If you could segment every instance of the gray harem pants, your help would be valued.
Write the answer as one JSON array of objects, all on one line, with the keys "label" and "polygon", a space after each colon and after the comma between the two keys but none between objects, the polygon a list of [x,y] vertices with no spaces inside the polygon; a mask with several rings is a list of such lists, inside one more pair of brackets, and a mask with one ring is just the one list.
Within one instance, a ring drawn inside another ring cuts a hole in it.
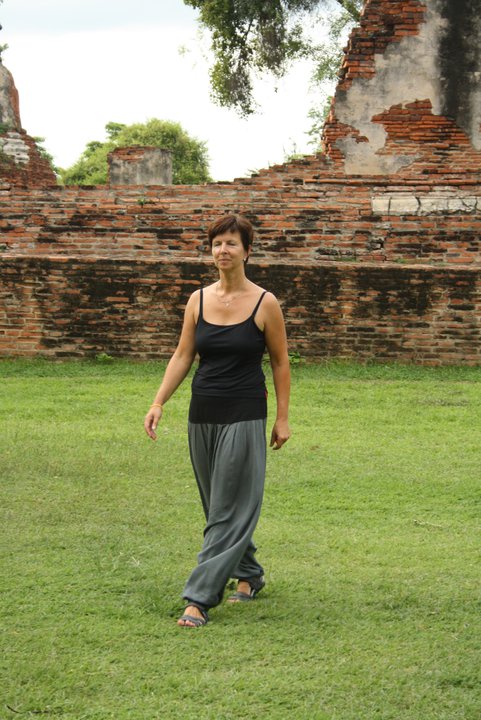
[{"label": "gray harem pants", "polygon": [[247,579],[263,575],[263,569],[254,556],[256,548],[251,539],[260,514],[264,488],[266,459],[266,419],[256,419],[227,424],[189,423],[188,428],[190,455],[206,519],[203,545],[198,557],[198,564],[188,579],[182,595],[188,601],[196,602],[208,608],[221,603],[225,586],[229,578]]}]

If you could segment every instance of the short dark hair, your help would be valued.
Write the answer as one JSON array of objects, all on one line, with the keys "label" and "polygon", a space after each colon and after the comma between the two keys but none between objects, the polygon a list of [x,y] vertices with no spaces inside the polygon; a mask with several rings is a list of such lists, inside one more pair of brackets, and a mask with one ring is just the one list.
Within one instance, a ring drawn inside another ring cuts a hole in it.
[{"label": "short dark hair", "polygon": [[254,230],[252,225],[248,219],[241,215],[232,214],[224,216],[213,222],[208,229],[208,238],[210,247],[212,247],[212,242],[216,236],[229,232],[239,232],[243,246],[247,252],[252,245],[254,238]]}]

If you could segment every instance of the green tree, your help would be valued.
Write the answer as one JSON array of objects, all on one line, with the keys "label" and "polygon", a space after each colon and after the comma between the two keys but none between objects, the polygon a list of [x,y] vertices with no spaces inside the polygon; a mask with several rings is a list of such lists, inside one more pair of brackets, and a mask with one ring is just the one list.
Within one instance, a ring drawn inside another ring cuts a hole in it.
[{"label": "green tree", "polygon": [[[234,107],[243,117],[255,112],[256,104],[253,94],[253,75],[266,71],[279,78],[284,75],[292,62],[302,58],[311,58],[314,64],[313,85],[317,86],[325,80],[332,80],[338,72],[342,55],[341,44],[349,27],[359,20],[364,0],[273,0],[269,3],[262,0],[184,0],[184,3],[199,10],[199,24],[211,32],[214,63],[211,69],[211,84],[213,99],[222,106]],[[313,134],[322,117],[322,111],[312,110]],[[318,42],[320,36],[328,39]]]},{"label": "green tree", "polygon": [[129,125],[113,122],[109,122],[106,126],[107,138],[106,142],[94,141],[89,142],[79,159],[68,169],[60,170],[61,180],[66,184],[103,184],[107,183],[108,169],[107,154],[116,148],[139,145],[163,147],[172,151],[174,184],[197,184],[210,181],[208,156],[206,143],[190,136],[178,123],[153,118],[146,122]]},{"label": "green tree", "polygon": [[40,155],[42,157],[49,163],[53,171],[58,174],[59,168],[55,164],[54,159],[50,152],[47,149],[44,144],[46,139],[43,137],[36,136],[32,138],[34,140]]}]

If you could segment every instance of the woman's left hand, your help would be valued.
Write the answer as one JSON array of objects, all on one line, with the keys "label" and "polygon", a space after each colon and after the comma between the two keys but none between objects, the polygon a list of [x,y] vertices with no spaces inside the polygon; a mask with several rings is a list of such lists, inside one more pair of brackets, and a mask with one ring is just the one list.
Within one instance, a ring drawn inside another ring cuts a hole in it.
[{"label": "woman's left hand", "polygon": [[290,431],[289,426],[287,421],[276,420],[271,435],[270,447],[276,450],[280,449],[285,442],[289,439],[291,434]]},{"label": "woman's left hand", "polygon": [[162,408],[157,406],[151,407],[144,420],[144,428],[148,436],[153,440],[157,440],[156,430],[157,426],[161,419],[162,415]]}]

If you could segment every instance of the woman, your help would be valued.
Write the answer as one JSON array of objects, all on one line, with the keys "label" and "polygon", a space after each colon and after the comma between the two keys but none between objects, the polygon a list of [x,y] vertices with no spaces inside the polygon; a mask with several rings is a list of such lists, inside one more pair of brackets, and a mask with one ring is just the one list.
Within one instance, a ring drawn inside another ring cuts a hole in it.
[{"label": "woman", "polygon": [[252,537],[260,512],[265,478],[267,394],[262,366],[262,357],[266,346],[270,356],[277,402],[277,413],[269,444],[278,451],[289,438],[288,413],[290,374],[285,327],[279,303],[273,295],[247,279],[244,269],[252,248],[253,227],[243,216],[227,215],[213,223],[208,230],[209,245],[220,278],[211,285],[193,293],[186,305],[183,327],[178,345],[168,364],[160,387],[143,424],[150,438],[156,440],[156,428],[162,416],[163,407],[189,372],[197,352],[200,359],[193,381],[188,425],[190,454],[207,522],[198,563],[186,583],[183,594],[187,604],[178,624],[187,627],[199,627],[208,621],[207,611],[221,602],[225,586],[230,576],[238,579],[237,592],[228,599],[232,602],[252,600],[264,585],[263,568],[257,561]]}]

